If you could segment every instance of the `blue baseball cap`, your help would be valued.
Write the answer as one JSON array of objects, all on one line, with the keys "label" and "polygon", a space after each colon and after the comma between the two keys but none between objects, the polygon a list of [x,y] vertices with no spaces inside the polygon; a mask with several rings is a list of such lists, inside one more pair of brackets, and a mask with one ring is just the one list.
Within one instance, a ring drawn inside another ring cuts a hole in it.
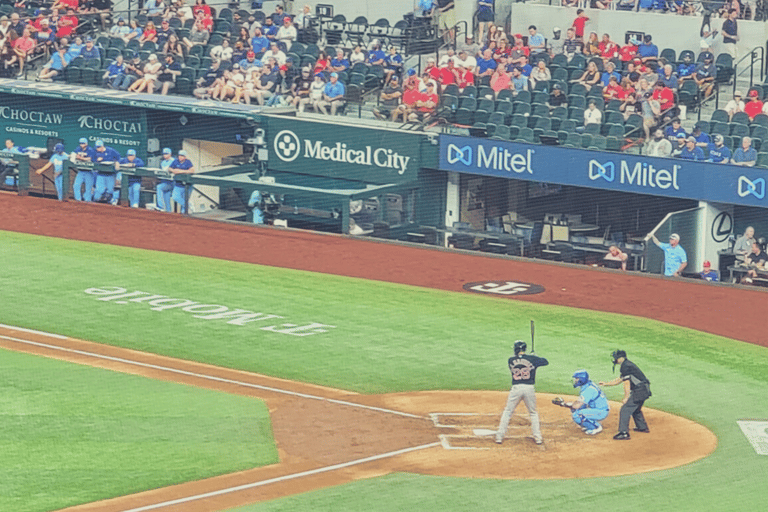
[{"label": "blue baseball cap", "polygon": [[104,142],[101,140],[97,140],[95,143],[95,147],[102,147],[104,146]]},{"label": "blue baseball cap", "polygon": [[136,150],[132,149],[129,149],[127,152],[127,156],[136,156]]},{"label": "blue baseball cap", "polygon": [[172,154],[172,150],[169,148],[164,148],[162,152],[164,154]]},{"label": "blue baseball cap", "polygon": [[57,143],[54,147],[54,152],[59,153],[60,153],[64,151],[64,145],[60,143]]},{"label": "blue baseball cap", "polygon": [[416,73],[415,69],[412,68],[407,71],[407,73],[410,77],[411,76],[415,75]]},{"label": "blue baseball cap", "polygon": [[79,141],[80,144],[87,144],[88,142],[87,138],[83,137],[84,138],[80,138]]},{"label": "blue baseball cap", "polygon": [[336,72],[333,72],[329,75],[332,77],[336,77],[337,79],[338,75]]}]

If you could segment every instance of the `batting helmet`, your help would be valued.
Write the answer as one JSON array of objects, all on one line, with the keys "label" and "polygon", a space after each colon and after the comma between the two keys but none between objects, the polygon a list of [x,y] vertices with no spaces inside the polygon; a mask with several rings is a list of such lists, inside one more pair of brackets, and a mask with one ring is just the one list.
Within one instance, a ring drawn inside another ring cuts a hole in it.
[{"label": "batting helmet", "polygon": [[514,343],[514,351],[515,355],[517,355],[521,352],[525,352],[527,348],[527,344],[524,341],[518,340]]},{"label": "batting helmet", "polygon": [[587,370],[577,370],[572,376],[574,380],[573,387],[579,387],[585,385],[589,380],[589,376]]}]

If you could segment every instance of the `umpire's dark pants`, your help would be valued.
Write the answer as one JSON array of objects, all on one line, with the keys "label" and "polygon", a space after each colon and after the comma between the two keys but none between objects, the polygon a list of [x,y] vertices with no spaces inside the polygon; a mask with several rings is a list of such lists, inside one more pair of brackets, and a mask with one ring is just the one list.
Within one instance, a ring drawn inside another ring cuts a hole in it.
[{"label": "umpire's dark pants", "polygon": [[619,415],[619,423],[618,432],[629,432],[629,425],[630,417],[634,419],[635,424],[638,429],[643,430],[648,429],[642,410],[645,400],[635,401],[635,392],[632,392],[626,404],[621,407]]}]

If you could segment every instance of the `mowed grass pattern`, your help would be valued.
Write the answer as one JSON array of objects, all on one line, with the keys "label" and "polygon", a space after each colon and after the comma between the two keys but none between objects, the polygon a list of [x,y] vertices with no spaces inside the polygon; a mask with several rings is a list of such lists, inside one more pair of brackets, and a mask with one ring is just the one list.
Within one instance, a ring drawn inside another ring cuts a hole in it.
[{"label": "mowed grass pattern", "polygon": [[[481,505],[504,507],[524,502],[526,510],[552,509],[578,503],[599,510],[618,507],[631,510],[700,510],[717,506],[724,510],[748,510],[739,504],[761,502],[765,495],[768,457],[757,456],[735,423],[742,417],[768,417],[766,405],[768,349],[644,319],[347,278],[177,255],[3,233],[2,251],[11,268],[1,278],[0,301],[12,300],[19,306],[3,313],[5,323],[58,332],[75,337],[368,393],[437,389],[507,389],[510,380],[505,363],[515,339],[529,337],[529,319],[537,320],[537,352],[552,363],[537,376],[537,390],[571,394],[570,375],[576,369],[585,367],[596,380],[611,378],[610,351],[623,347],[650,377],[654,395],[647,405],[695,419],[715,431],[720,445],[712,456],[686,467],[631,477],[553,482],[483,481],[400,475],[360,482],[251,507],[243,510],[396,510],[417,505],[421,511],[475,510]],[[312,321],[337,326],[325,334],[297,337],[260,330],[260,321],[237,327],[220,320],[202,320],[177,309],[155,312],[143,303],[122,305],[98,301],[82,291],[97,286],[117,286],[196,301],[284,316],[283,322],[303,325]],[[619,387],[607,390],[610,399],[621,399]],[[50,314],[43,317],[36,313],[41,304]]]},{"label": "mowed grass pattern", "polygon": [[275,463],[277,455],[266,405],[259,400],[99,369],[0,349],[0,492],[0,511],[45,511]]}]

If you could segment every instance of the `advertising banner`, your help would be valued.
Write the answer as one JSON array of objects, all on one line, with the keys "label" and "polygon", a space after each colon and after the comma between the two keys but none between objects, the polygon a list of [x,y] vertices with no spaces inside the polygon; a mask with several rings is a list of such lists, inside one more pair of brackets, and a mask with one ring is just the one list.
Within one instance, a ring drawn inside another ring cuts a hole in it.
[{"label": "advertising banner", "polygon": [[287,117],[269,116],[266,123],[268,130],[269,169],[380,184],[405,182],[417,179],[418,170],[422,165],[422,145],[429,145],[428,136],[423,133],[414,133],[392,130],[368,128]]},{"label": "advertising banner", "polygon": [[439,168],[446,171],[516,179],[634,193],[768,208],[766,196],[766,182],[768,170],[750,167],[690,161],[671,158],[646,157],[632,154],[605,152],[518,143],[487,139],[441,135],[440,140]]}]

